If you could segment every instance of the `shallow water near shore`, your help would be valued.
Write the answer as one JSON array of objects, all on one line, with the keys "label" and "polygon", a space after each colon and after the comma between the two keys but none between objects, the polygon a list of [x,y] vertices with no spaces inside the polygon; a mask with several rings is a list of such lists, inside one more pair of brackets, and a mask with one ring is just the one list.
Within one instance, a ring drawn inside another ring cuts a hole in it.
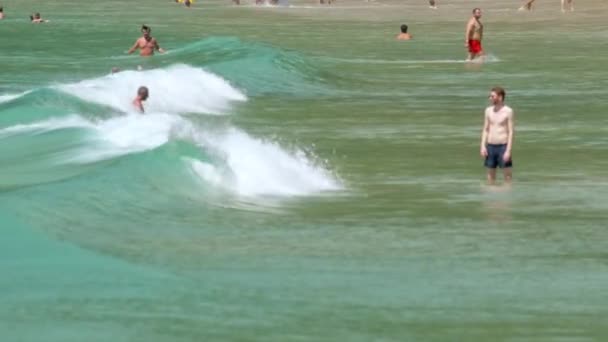
[{"label": "shallow water near shore", "polygon": [[[503,0],[491,2],[440,1],[438,10],[430,10],[424,1],[414,4],[391,1],[339,1],[328,7],[298,0],[278,7],[199,0],[191,10],[168,1],[98,2],[10,0],[3,2],[6,18],[1,21],[0,134],[0,335],[6,341],[376,341],[496,341],[601,341],[607,338],[608,233],[607,126],[605,98],[608,76],[603,64],[608,51],[604,24],[608,11],[602,1],[576,2],[576,11],[561,14],[558,3],[538,3],[533,12],[517,12],[518,4]],[[486,187],[479,151],[480,131],[489,88],[498,85],[507,88],[507,103],[515,110],[514,185]],[[486,63],[466,63],[462,38],[466,20],[475,5],[484,9]],[[147,24],[168,53],[147,59],[125,53],[138,36],[140,24]],[[133,112],[130,102],[141,84],[151,88],[145,116]],[[406,43],[393,40],[401,23],[407,23],[415,39]],[[26,17],[37,10],[51,22],[31,25]]]}]

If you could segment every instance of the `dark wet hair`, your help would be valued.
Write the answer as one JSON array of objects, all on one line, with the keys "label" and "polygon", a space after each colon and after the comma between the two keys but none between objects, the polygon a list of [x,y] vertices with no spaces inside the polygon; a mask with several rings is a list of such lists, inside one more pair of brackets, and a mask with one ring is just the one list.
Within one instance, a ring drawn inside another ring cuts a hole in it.
[{"label": "dark wet hair", "polygon": [[151,28],[149,26],[143,25],[142,25],[141,29],[142,31],[146,31],[150,33],[151,32]]},{"label": "dark wet hair", "polygon": [[3,8],[4,7],[0,6],[0,12],[3,12]]},{"label": "dark wet hair", "polygon": [[149,91],[147,87],[145,86],[141,86],[138,88],[138,92],[137,92],[139,96],[143,96],[148,97],[149,95]]},{"label": "dark wet hair", "polygon": [[407,33],[408,27],[406,24],[402,24],[400,28],[402,33]]},{"label": "dark wet hair", "polygon": [[501,97],[504,102],[506,95],[506,93],[504,89],[505,88],[499,87],[498,86],[493,88],[492,87],[491,92],[497,93],[496,94]]}]

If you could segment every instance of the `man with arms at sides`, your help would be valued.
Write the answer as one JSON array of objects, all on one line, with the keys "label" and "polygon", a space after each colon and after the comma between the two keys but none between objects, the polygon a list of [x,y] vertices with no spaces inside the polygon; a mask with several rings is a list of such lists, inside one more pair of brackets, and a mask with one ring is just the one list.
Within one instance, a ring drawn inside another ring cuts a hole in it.
[{"label": "man with arms at sides", "polygon": [[142,35],[128,51],[128,55],[129,54],[133,53],[136,49],[140,48],[140,56],[150,56],[154,55],[154,50],[160,51],[158,52],[163,53],[166,51],[160,47],[156,39],[151,36],[151,28],[145,25],[143,25],[141,29]]},{"label": "man with arms at sides", "polygon": [[137,95],[135,99],[133,101],[133,105],[139,112],[143,114],[145,113],[143,105],[143,102],[147,100],[149,93],[148,88],[144,86],[140,86],[138,89]]},{"label": "man with arms at sides", "polygon": [[504,89],[500,87],[495,87],[491,89],[489,99],[492,105],[486,108],[484,115],[484,122],[481,137],[480,155],[485,159],[484,165],[487,169],[487,180],[490,185],[495,184],[496,176],[496,168],[499,167],[503,169],[505,183],[510,183],[512,179],[512,150],[514,131],[514,114],[512,109],[504,104],[506,94]]},{"label": "man with arms at sides", "polygon": [[466,27],[465,36],[465,45],[468,49],[468,55],[467,60],[470,61],[474,59],[483,55],[483,50],[481,45],[481,41],[483,37],[483,26],[480,21],[481,15],[481,8],[476,8],[472,10],[473,15],[469,20]]}]

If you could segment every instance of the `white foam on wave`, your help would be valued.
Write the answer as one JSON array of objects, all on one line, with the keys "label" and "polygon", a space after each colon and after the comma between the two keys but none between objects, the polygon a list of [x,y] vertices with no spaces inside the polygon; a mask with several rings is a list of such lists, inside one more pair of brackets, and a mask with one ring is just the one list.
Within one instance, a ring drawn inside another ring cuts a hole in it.
[{"label": "white foam on wave", "polygon": [[0,138],[6,138],[21,134],[37,134],[64,129],[78,128],[87,130],[88,134],[77,149],[66,151],[59,163],[87,163],[152,149],[161,146],[169,141],[174,134],[179,136],[179,131],[189,127],[189,123],[179,116],[166,114],[154,114],[144,115],[135,114],[111,118],[106,120],[91,121],[75,115],[58,118],[53,118],[33,123],[16,125],[0,129]]},{"label": "white foam on wave", "polygon": [[32,91],[26,91],[21,93],[15,94],[8,94],[0,95],[0,104],[3,103],[8,102],[26,95]]},{"label": "white foam on wave", "polygon": [[98,122],[93,126],[94,134],[90,139],[95,143],[90,146],[85,146],[78,151],[69,161],[87,163],[107,159],[123,155],[150,150],[161,146],[165,144],[183,127],[189,124],[178,116],[165,114],[155,114],[139,115],[131,115],[116,117],[111,119]]},{"label": "white foam on wave", "polygon": [[58,118],[52,118],[37,122],[26,124],[19,124],[0,129],[0,138],[4,138],[15,135],[23,134],[42,133],[65,128],[84,127],[92,127],[93,125],[88,121],[77,115],[69,115],[69,116]]},{"label": "white foam on wave", "polygon": [[55,88],[90,102],[108,106],[124,112],[134,112],[132,101],[136,95],[137,89],[141,86],[147,86],[151,95],[145,103],[146,112],[165,113],[192,113],[225,114],[233,101],[243,101],[247,99],[245,95],[222,78],[200,68],[179,64],[167,68],[138,71],[124,71],[98,78],[81,81],[76,83],[56,86]]},{"label": "white foam on wave", "polygon": [[188,158],[186,160],[195,174],[209,184],[221,187],[241,196],[297,196],[308,195],[325,191],[334,191],[342,189],[342,185],[338,178],[321,165],[301,151],[288,152],[275,142],[261,140],[250,136],[242,131],[232,128],[220,134],[207,135],[203,138],[198,138],[199,142],[207,148],[218,153],[225,162],[212,164]]},{"label": "white foam on wave", "polygon": [[253,137],[236,128],[229,128],[219,132],[215,129],[207,131],[195,126],[185,118],[176,115],[166,114],[137,114],[125,115],[103,120],[92,121],[76,115],[46,120],[29,124],[13,126],[0,130],[0,136],[35,132],[38,133],[64,129],[80,128],[86,131],[84,138],[75,146],[56,155],[56,162],[60,164],[86,164],[150,150],[161,146],[173,139],[187,140],[199,146],[209,157],[209,162],[184,157],[187,166],[196,178],[201,180],[210,186],[226,190],[236,195],[247,197],[270,196],[301,196],[315,194],[320,192],[341,190],[343,187],[338,177],[332,173],[313,156],[300,150],[289,150],[281,147],[278,143]]}]

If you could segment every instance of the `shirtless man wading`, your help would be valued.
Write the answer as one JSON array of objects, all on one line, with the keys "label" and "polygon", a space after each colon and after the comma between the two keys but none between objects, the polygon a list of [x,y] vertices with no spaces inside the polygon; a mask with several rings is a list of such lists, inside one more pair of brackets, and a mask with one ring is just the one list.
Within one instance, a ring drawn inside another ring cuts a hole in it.
[{"label": "shirtless man wading", "polygon": [[481,45],[481,41],[483,37],[483,26],[479,19],[481,18],[481,8],[476,8],[472,10],[473,16],[469,20],[466,27],[465,38],[465,45],[468,49],[468,55],[467,60],[470,61],[478,57],[483,55],[483,50]]},{"label": "shirtless man wading", "polygon": [[512,109],[504,104],[505,95],[505,90],[499,86],[491,89],[489,99],[492,105],[486,108],[484,118],[484,122],[481,137],[480,155],[485,159],[484,165],[487,169],[487,180],[489,184],[494,184],[496,179],[496,168],[499,167],[503,169],[505,183],[510,183],[512,178],[512,149],[514,130],[514,114]]},{"label": "shirtless man wading", "polygon": [[129,49],[128,54],[132,53],[139,48],[141,56],[150,56],[154,55],[154,50],[160,51],[158,52],[163,53],[166,51],[159,47],[157,40],[150,35],[152,29],[144,24],[141,29],[143,36],[138,39],[133,46]]}]

